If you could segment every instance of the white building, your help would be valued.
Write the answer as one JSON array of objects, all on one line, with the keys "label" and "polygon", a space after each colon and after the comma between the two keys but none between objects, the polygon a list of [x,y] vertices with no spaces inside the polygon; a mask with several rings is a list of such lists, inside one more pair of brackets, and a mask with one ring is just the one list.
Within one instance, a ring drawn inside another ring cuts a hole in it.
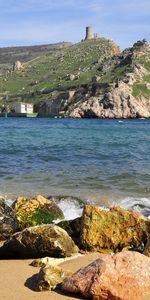
[{"label": "white building", "polygon": [[26,103],[20,102],[18,103],[16,103],[14,109],[16,114],[17,113],[29,113],[30,114],[31,113],[32,115],[33,111],[33,104]]}]

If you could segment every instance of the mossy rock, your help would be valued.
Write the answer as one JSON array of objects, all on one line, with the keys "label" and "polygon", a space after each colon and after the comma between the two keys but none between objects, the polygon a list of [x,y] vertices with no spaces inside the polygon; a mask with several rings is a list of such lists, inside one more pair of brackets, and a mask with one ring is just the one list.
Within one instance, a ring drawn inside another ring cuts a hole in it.
[{"label": "mossy rock", "polygon": [[40,270],[37,280],[36,289],[38,291],[50,290],[54,290],[57,286],[57,285],[61,283],[67,278],[72,275],[73,275],[73,272],[69,270],[63,270],[61,267],[57,266],[43,265]]},{"label": "mossy rock", "polygon": [[20,258],[24,259],[29,258],[39,258],[48,256],[53,257],[59,258],[64,257],[69,257],[73,255],[78,253],[78,248],[73,241],[69,236],[66,231],[56,225],[52,224],[47,224],[45,225],[41,225],[27,228],[20,232],[15,233],[8,241],[4,243],[3,247],[0,248],[0,258],[13,258],[17,259]]},{"label": "mossy rock", "polygon": [[132,211],[128,211],[122,208],[116,207],[111,208],[109,211],[105,211],[99,208],[89,205],[85,205],[82,218],[81,235],[81,243],[84,248],[88,250],[94,251],[105,252],[107,253],[120,251],[124,248],[132,249],[137,248],[143,243],[145,244],[147,240],[148,234],[150,231],[150,223],[145,217],[138,213]]},{"label": "mossy rock", "polygon": [[27,227],[39,225],[44,224],[48,224],[52,223],[53,220],[59,219],[63,219],[64,217],[63,213],[56,203],[54,201],[50,200],[47,199],[40,195],[34,198],[30,198],[20,197],[17,200],[15,204],[15,210],[17,219],[19,222],[20,226],[22,229]]}]

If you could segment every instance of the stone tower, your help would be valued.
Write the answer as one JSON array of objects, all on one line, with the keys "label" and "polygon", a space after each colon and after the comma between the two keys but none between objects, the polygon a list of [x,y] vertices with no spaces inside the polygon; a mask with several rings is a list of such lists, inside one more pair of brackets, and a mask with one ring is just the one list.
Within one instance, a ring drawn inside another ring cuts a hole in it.
[{"label": "stone tower", "polygon": [[86,35],[85,40],[89,40],[94,38],[93,28],[91,26],[87,26],[89,27],[86,27]]}]

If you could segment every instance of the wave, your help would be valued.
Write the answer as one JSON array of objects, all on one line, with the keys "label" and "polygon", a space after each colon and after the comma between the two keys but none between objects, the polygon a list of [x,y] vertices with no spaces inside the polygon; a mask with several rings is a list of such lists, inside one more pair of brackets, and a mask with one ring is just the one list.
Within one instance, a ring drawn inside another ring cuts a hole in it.
[{"label": "wave", "polygon": [[150,198],[145,198],[131,197],[127,197],[116,201],[113,201],[113,205],[118,205],[128,210],[133,210],[138,212],[142,214],[146,217],[149,217],[150,219]]},{"label": "wave", "polygon": [[[96,205],[89,200],[83,202],[83,201],[77,198],[70,196],[65,197],[60,196],[62,197],[56,197],[56,202],[64,214],[65,220],[72,220],[76,218],[81,217],[82,215],[84,204],[91,204]],[[111,206],[119,206],[124,208],[128,210],[132,210],[136,211],[149,218],[150,220],[150,198],[144,198],[130,197],[126,197],[115,201],[113,201]],[[12,206],[12,205],[15,200],[7,199],[6,202],[8,206]],[[95,205],[97,206],[103,210],[109,210],[110,207],[105,206],[101,206]]]}]

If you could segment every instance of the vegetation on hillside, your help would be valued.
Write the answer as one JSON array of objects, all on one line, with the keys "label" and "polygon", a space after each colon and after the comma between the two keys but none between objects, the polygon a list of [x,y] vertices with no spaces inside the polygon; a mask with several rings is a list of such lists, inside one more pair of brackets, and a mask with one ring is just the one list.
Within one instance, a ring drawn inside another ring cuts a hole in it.
[{"label": "vegetation on hillside", "polygon": [[73,45],[67,44],[63,44],[43,46],[23,47],[11,48],[10,53],[8,48],[0,48],[0,69],[1,65],[5,71],[9,67],[9,63],[13,61],[15,57],[17,58],[22,56],[23,66],[20,71],[13,71],[5,72],[0,75],[0,106],[4,105],[8,98],[8,103],[11,109],[16,101],[22,101],[31,102],[35,104],[42,100],[51,100],[56,98],[67,89],[74,89],[90,82],[95,75],[99,83],[105,83],[109,84],[123,80],[127,74],[134,72],[135,66],[140,65],[148,72],[133,84],[133,97],[139,97],[143,96],[148,99],[150,96],[150,90],[149,86],[150,80],[150,58],[149,51],[147,51],[147,45],[146,41],[138,42],[131,48],[125,50],[121,53],[119,53],[119,47],[110,40],[99,38],[100,39],[84,41]]},{"label": "vegetation on hillside", "polygon": [[40,56],[33,59],[28,62],[24,63],[22,71],[11,72],[0,75],[0,92],[1,96],[8,94],[9,95],[14,95],[19,101],[20,94],[22,95],[28,93],[30,94],[30,103],[34,98],[34,92],[36,95],[36,100],[44,98],[46,93],[49,100],[53,96],[52,92],[63,89],[64,87],[77,86],[90,82],[94,75],[100,76],[104,73],[103,68],[101,71],[101,66],[107,64],[108,59],[113,61],[113,57],[118,48],[112,41],[101,38],[101,39],[82,42],[56,51],[51,51],[45,55]]}]

